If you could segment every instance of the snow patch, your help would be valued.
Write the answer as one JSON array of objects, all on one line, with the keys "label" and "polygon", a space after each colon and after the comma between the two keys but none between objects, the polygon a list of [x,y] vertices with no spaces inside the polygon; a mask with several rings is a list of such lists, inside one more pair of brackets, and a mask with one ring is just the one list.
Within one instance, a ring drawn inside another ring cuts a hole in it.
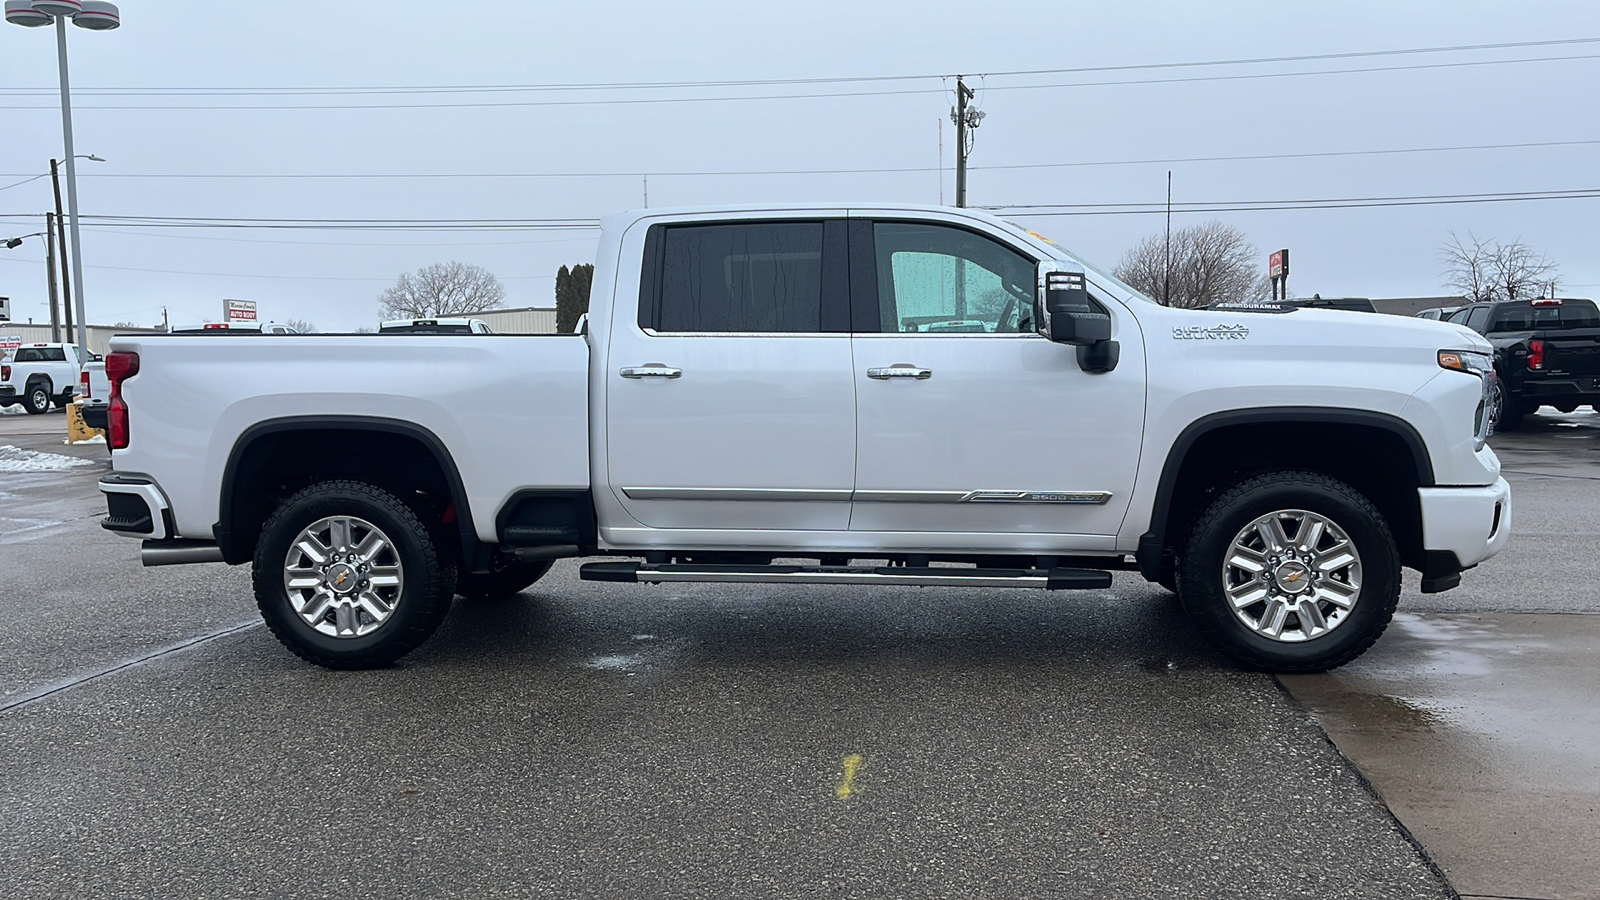
[{"label": "snow patch", "polygon": [[21,404],[9,405],[11,406],[0,407],[0,416],[15,415],[26,415],[26,410]]},{"label": "snow patch", "polygon": [[69,456],[42,452],[25,449],[11,445],[0,445],[0,473],[41,472],[59,472],[86,466],[93,466],[95,462]]}]

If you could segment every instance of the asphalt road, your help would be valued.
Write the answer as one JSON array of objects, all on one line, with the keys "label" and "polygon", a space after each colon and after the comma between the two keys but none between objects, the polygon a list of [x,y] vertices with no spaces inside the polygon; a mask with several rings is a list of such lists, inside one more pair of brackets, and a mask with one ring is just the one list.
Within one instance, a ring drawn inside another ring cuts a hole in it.
[{"label": "asphalt road", "polygon": [[[1124,575],[1110,591],[1069,594],[961,590],[581,584],[567,563],[518,599],[460,603],[432,642],[389,671],[338,674],[303,665],[259,627],[244,570],[213,566],[141,570],[133,544],[97,528],[104,447],[60,447],[59,436],[18,434],[54,419],[0,418],[0,444],[95,460],[69,472],[0,473],[0,795],[0,895],[10,898],[191,896],[380,897],[429,894],[502,896],[1451,897],[1451,890],[1309,714],[1267,676],[1237,672],[1194,640],[1167,594]],[[1533,449],[1505,454],[1547,474],[1517,475],[1518,533],[1551,531],[1591,497],[1595,475]],[[1402,608],[1582,604],[1586,595],[1497,591],[1492,560],[1449,595],[1406,595]],[[1526,439],[1534,449],[1563,438],[1564,426],[1541,424]]]}]

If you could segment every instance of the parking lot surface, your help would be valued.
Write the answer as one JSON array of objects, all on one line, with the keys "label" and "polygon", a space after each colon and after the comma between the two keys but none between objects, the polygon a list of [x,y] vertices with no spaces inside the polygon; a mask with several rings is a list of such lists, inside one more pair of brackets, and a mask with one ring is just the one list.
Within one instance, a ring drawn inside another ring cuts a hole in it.
[{"label": "parking lot surface", "polygon": [[[1452,897],[1452,888],[1363,777],[1360,755],[1327,738],[1332,706],[1302,705],[1269,676],[1238,672],[1195,641],[1170,596],[1134,577],[1119,576],[1111,591],[1068,594],[971,590],[609,585],[579,582],[570,562],[516,599],[458,602],[438,636],[391,670],[337,674],[301,664],[258,626],[245,570],[212,565],[140,570],[135,545],[97,528],[105,447],[62,447],[50,417],[0,417],[0,445],[90,460],[91,466],[0,474],[0,631],[1,895],[15,897],[487,895],[491,896]],[[1445,595],[1405,594],[1397,632],[1336,678],[1405,653],[1416,624],[1444,614],[1594,611],[1593,580],[1569,573],[1561,590],[1537,588],[1546,534],[1578,534],[1600,475],[1539,447],[1591,429],[1581,416],[1506,438],[1507,466],[1519,491],[1512,548]]]}]

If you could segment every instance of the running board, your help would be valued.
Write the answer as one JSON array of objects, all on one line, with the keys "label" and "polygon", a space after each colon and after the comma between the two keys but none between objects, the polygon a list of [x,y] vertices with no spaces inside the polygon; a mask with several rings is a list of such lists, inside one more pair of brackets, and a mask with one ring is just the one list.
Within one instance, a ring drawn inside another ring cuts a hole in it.
[{"label": "running board", "polygon": [[581,565],[581,580],[636,583],[689,582],[854,585],[901,585],[999,588],[1011,587],[1059,590],[1109,588],[1112,580],[1111,572],[1086,569],[992,569],[949,567],[819,567],[772,565],[702,565],[680,564],[653,565],[637,562],[602,562]]}]

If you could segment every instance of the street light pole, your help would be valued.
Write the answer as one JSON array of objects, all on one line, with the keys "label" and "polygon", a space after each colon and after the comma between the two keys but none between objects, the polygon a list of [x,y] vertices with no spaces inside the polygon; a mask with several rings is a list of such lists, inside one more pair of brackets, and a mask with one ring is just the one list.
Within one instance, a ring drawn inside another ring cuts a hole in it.
[{"label": "street light pole", "polygon": [[56,16],[56,23],[67,186],[69,223],[73,277],[73,290],[72,299],[75,309],[77,324],[76,342],[81,350],[86,351],[89,345],[87,337],[82,258],[75,156],[73,137],[66,37],[66,17]]},{"label": "street light pole", "polygon": [[85,353],[88,348],[84,294],[75,157],[73,141],[66,33],[66,23],[69,18],[78,26],[91,30],[112,30],[120,26],[120,15],[116,4],[103,0],[5,0],[4,9],[7,21],[28,28],[54,23],[56,28],[67,186],[73,284],[70,288],[77,317],[77,344]]}]

